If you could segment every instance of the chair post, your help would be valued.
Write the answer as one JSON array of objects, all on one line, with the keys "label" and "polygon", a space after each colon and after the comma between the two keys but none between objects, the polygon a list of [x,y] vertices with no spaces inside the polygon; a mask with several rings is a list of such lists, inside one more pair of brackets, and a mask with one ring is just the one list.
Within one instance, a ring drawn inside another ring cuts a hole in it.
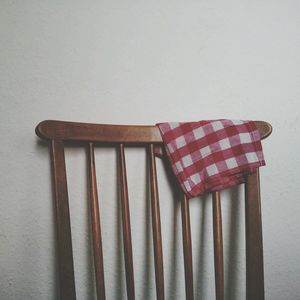
[{"label": "chair post", "polygon": [[264,279],[263,256],[262,226],[261,215],[261,202],[260,195],[259,174],[259,170],[249,175],[247,175],[245,187],[245,201],[246,223],[246,288],[247,300],[264,300]]},{"label": "chair post", "polygon": [[59,269],[60,295],[61,300],[71,300],[76,299],[75,284],[73,260],[70,218],[68,196],[66,172],[63,140],[52,140],[52,154],[53,174],[55,201],[56,220],[57,230],[57,241],[58,247]]}]

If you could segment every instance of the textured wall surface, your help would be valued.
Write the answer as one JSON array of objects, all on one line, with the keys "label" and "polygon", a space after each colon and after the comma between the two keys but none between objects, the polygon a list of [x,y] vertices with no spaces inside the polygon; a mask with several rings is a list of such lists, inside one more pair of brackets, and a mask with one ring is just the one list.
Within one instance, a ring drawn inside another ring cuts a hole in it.
[{"label": "textured wall surface", "polygon": [[[34,126],[43,119],[71,120],[102,123],[151,124],[166,120],[191,120],[223,118],[266,120],[274,126],[273,134],[264,144],[267,167],[261,169],[266,291],[267,300],[300,299],[300,227],[299,223],[300,209],[300,140],[300,70],[300,4],[298,0],[274,1],[192,1],[107,1],[70,1],[0,0],[0,171],[0,299],[57,299],[57,288],[49,156],[48,148],[34,134]],[[136,208],[132,215],[137,299],[155,299],[151,233],[147,192],[143,185],[146,180],[145,152],[141,149],[128,149],[126,153],[131,206]],[[120,229],[120,224],[116,220],[118,206],[116,188],[115,149],[99,149],[96,153],[98,177],[101,199],[106,277],[109,299],[126,299]],[[76,217],[72,221],[77,291],[78,299],[93,299],[94,294],[92,266],[90,255],[87,214],[85,171],[86,163],[84,149],[66,149],[69,178],[71,215]],[[245,292],[244,244],[238,245],[244,240],[243,202],[236,199],[243,191],[237,187],[233,192],[223,191],[223,202],[227,300],[243,299]],[[178,203],[172,197],[162,164],[158,162],[161,198],[161,207],[164,242],[165,277],[168,299],[184,299],[184,278],[181,249],[181,221]],[[211,213],[211,198],[191,199],[191,209],[196,299],[214,299],[214,288]]]}]

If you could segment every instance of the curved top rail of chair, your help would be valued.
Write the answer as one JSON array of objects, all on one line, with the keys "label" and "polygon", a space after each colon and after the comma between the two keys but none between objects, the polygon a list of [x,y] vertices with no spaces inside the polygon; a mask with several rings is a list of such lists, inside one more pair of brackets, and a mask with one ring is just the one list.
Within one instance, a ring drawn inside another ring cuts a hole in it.
[{"label": "curved top rail of chair", "polygon": [[[155,143],[162,143],[162,139],[158,127],[153,125],[149,126],[141,125],[119,125],[97,124],[73,122],[49,120],[45,120],[38,124],[36,128],[36,133],[40,138],[48,140],[82,141],[109,143],[130,143],[134,144]],[[255,122],[263,140],[270,135],[272,131],[272,127],[269,123],[262,121],[255,121]]]}]

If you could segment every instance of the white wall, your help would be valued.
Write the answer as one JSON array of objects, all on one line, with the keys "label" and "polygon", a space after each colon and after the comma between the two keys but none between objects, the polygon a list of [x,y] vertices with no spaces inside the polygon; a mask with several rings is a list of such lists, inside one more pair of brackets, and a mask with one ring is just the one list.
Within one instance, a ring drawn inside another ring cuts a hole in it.
[{"label": "white wall", "polygon": [[[0,159],[1,176],[0,243],[0,299],[56,299],[54,236],[49,157],[48,148],[34,135],[34,127],[40,120],[49,119],[71,120],[102,123],[151,124],[166,120],[191,120],[223,118],[267,120],[275,127],[272,136],[263,143],[267,166],[261,169],[266,291],[267,299],[300,299],[300,238],[300,190],[300,145],[299,141],[300,109],[300,37],[299,16],[300,2],[295,0],[275,1],[91,1],[16,1],[2,0],[0,4],[0,132],[1,136]],[[106,259],[106,284],[108,288],[108,299],[125,299],[125,286],[121,258],[116,259],[121,241],[119,226],[115,221],[117,206],[116,190],[112,187],[116,179],[114,150],[97,150],[98,169],[103,225],[103,235],[107,240],[103,249]],[[151,247],[150,229],[145,212],[146,191],[141,187],[146,177],[143,150],[127,150],[131,206],[137,206],[137,212],[132,214],[135,267],[138,299],[155,299],[152,259],[152,251],[145,251],[147,246]],[[67,149],[67,165],[72,174],[69,178],[71,211],[72,215],[79,214],[71,226],[77,233],[74,237],[74,245],[77,291],[78,299],[93,299],[93,288],[86,282],[92,277],[89,252],[84,250],[88,242],[87,225],[82,216],[86,216],[85,158],[83,149]],[[174,254],[181,246],[181,223],[178,204],[172,198],[159,161],[160,180],[161,208],[163,217],[164,253],[166,275],[167,299],[184,299],[184,279],[181,254]],[[245,289],[244,262],[244,246],[237,246],[236,241],[244,239],[243,203],[234,199],[242,191],[238,189],[233,193],[224,192],[224,205],[224,230],[227,279],[227,299],[243,299]],[[197,299],[213,299],[214,295],[211,226],[211,199],[191,199],[191,208]],[[233,250],[229,251],[229,240],[233,241]],[[233,267],[227,268],[227,262],[233,262]],[[237,209],[238,213],[231,214],[232,209]],[[236,286],[241,279],[242,287]]]}]

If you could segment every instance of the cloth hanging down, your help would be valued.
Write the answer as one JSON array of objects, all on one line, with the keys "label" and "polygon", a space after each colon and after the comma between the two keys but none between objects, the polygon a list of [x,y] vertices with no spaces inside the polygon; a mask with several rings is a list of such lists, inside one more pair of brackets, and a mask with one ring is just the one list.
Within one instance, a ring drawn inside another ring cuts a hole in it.
[{"label": "cloth hanging down", "polygon": [[[259,167],[265,165],[261,142],[261,137],[254,121],[249,121],[220,119],[218,120],[206,120],[195,122],[178,123],[180,122],[161,123],[155,124],[158,126],[162,136],[165,151],[172,168],[173,172],[186,196],[190,198],[201,195],[207,192],[217,191],[245,182],[245,175],[253,172]],[[157,156],[162,153],[160,147],[156,151]]]}]

